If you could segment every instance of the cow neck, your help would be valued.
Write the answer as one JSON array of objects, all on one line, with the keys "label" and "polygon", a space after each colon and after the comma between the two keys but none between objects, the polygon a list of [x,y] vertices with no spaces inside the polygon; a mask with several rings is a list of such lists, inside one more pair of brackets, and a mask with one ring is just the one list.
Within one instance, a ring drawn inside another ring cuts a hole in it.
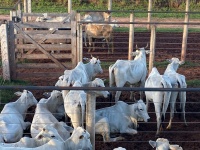
[{"label": "cow neck", "polygon": [[90,62],[86,64],[84,64],[85,72],[86,76],[87,74],[88,81],[91,81],[93,77],[95,74],[94,70],[91,68],[93,68],[91,63]]},{"label": "cow neck", "polygon": [[171,72],[172,71],[176,72],[179,66],[179,65],[172,62],[173,63],[168,64],[168,65],[164,73],[164,74],[170,71]]},{"label": "cow neck", "polygon": [[27,110],[29,106],[28,106],[26,102],[28,102],[27,97],[25,97],[26,101],[25,99],[25,103],[23,98],[23,101],[21,97],[15,102],[14,103],[18,106],[14,108],[19,108],[17,109],[18,111],[18,112],[24,116],[24,114]]},{"label": "cow neck", "polygon": [[140,52],[140,54],[135,57],[134,60],[135,61],[139,61],[143,62],[143,65],[144,63],[146,67],[146,56],[145,52],[143,53],[144,52]]}]

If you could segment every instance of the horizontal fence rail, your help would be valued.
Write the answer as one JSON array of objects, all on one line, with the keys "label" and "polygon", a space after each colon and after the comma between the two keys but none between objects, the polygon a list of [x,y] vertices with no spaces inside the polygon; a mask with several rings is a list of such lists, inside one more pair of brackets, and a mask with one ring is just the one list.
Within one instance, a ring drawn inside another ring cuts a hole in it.
[{"label": "horizontal fence rail", "polygon": [[196,92],[200,91],[200,88],[138,88],[122,87],[65,87],[49,86],[0,86],[0,90],[16,89],[20,89],[35,90],[77,90],[96,91],[106,91],[104,90],[111,91],[187,91]]}]

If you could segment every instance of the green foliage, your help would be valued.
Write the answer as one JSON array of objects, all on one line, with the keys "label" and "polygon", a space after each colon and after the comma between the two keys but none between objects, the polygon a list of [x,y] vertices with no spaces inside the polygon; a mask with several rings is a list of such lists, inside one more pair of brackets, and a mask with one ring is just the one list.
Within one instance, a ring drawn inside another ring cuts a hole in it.
[{"label": "green foliage", "polygon": [[[15,97],[16,98],[14,94],[14,92],[15,92],[17,91],[13,89],[5,90],[7,89],[3,89],[1,90],[0,91],[0,110],[3,108],[4,104],[10,102],[8,101],[12,101]],[[26,85],[30,85],[30,83],[26,81],[18,80],[9,81],[5,80],[1,77],[0,78],[0,85],[3,86],[10,85],[8,86],[13,86]]]},{"label": "green foliage", "polygon": [[195,87],[193,88],[197,87],[200,87],[200,80],[196,79],[194,80],[190,80],[186,81],[187,83],[187,87]]}]

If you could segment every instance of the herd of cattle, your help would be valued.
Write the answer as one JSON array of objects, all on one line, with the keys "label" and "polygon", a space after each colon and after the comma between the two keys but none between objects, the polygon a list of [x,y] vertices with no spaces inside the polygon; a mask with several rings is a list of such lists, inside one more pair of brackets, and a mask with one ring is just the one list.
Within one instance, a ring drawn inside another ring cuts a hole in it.
[{"label": "herd of cattle", "polygon": [[[61,90],[63,91],[54,90],[38,101],[30,91],[25,90],[22,92],[15,92],[16,95],[21,96],[15,102],[11,102],[6,104],[0,114],[0,150],[44,150],[48,149],[53,150],[80,150],[78,149],[88,150],[92,149],[92,145],[90,141],[90,135],[84,128],[86,103],[87,101],[87,95],[86,91],[80,90]],[[180,100],[180,109],[185,125],[187,125],[185,115],[186,92],[166,91],[150,91],[140,92],[140,100],[135,100],[134,104],[128,104],[120,100],[121,91],[117,91],[115,95],[115,104],[109,107],[97,109],[95,115],[95,132],[102,135],[104,142],[113,142],[125,139],[121,136],[113,137],[110,136],[111,133],[125,133],[133,135],[137,134],[138,120],[147,122],[150,118],[148,114],[148,105],[149,101],[153,101],[155,109],[157,124],[157,128],[156,135],[158,136],[163,129],[162,125],[165,119],[165,114],[167,110],[168,106],[170,106],[170,120],[167,129],[170,129],[173,117],[176,110],[176,102],[178,95]],[[123,87],[127,82],[132,86],[137,83],[140,83],[140,87],[153,88],[187,88],[187,86],[184,75],[177,73],[178,66],[184,63],[177,58],[169,59],[169,63],[163,75],[161,75],[155,67],[152,70],[148,76],[146,57],[151,51],[147,50],[148,45],[139,49],[136,45],[136,51],[131,54],[136,57],[132,60],[118,60],[109,67],[109,86]],[[95,78],[97,74],[103,73],[100,60],[92,56],[92,58],[85,59],[88,63],[79,62],[76,67],[71,70],[65,70],[63,75],[57,81],[54,86],[67,87],[71,86],[76,87],[105,87],[104,81],[99,78]],[[178,145],[171,145],[167,139],[159,138],[155,141],[149,141],[150,145],[158,150],[180,150],[183,148]],[[32,122],[25,122],[25,120],[27,109],[35,104],[36,106],[35,113]],[[99,37],[109,39],[111,35],[90,35],[91,29],[87,30],[92,24],[87,25],[91,25],[86,28],[86,37]],[[101,96],[106,98],[110,96],[109,91],[94,91],[96,97]],[[23,133],[26,128],[30,128],[31,137],[24,137]],[[96,20],[91,13],[85,16],[85,20]],[[67,125],[65,121],[60,121],[63,116],[66,120],[70,118],[71,126]],[[125,150],[121,147],[113,149],[116,150]],[[102,25],[101,29],[107,29],[106,25]],[[143,101],[144,93],[146,98],[146,103]],[[133,94],[131,92],[130,99],[133,99]],[[112,32],[112,28],[108,27],[111,32]],[[94,31],[100,31],[98,29]]]},{"label": "herd of cattle", "polygon": [[[0,117],[0,149],[3,150],[34,149],[43,150],[41,149],[61,150],[92,149],[89,133],[84,129],[85,115],[85,110],[87,98],[87,92],[80,90],[53,90],[48,97],[40,99],[38,102],[30,91],[25,90],[21,92],[14,93],[21,97],[14,102],[7,103],[1,112]],[[180,108],[182,111],[182,116],[186,126],[185,113],[186,92],[156,91],[157,92],[150,91],[145,91],[146,101],[146,106],[142,98],[131,105],[119,100],[121,92],[117,91],[115,97],[115,105],[108,107],[96,110],[95,119],[95,133],[103,135],[103,142],[111,142],[125,139],[121,136],[111,138],[109,133],[125,133],[133,135],[137,134],[138,120],[142,120],[146,122],[150,119],[148,112],[148,101],[153,101],[155,107],[155,111],[157,119],[157,129],[156,136],[160,133],[168,106],[170,104],[170,120],[167,128],[170,129],[172,120],[174,115],[176,101],[178,94],[180,101]],[[141,81],[141,87],[172,88],[179,88],[177,87],[187,88],[185,76],[177,73],[178,66],[184,63],[177,58],[173,58],[169,60],[169,63],[164,74],[160,75],[157,69],[154,66],[147,79],[146,54],[151,52],[143,47],[144,48],[137,48],[136,52],[133,52],[134,59],[130,61],[128,60],[117,60],[116,63],[109,67],[109,72],[110,86],[116,85],[116,87],[123,87],[128,82],[132,85]],[[105,87],[103,79],[94,77],[98,74],[103,73],[100,60],[92,56],[92,59],[86,59],[88,63],[79,62],[75,68],[71,70],[65,70],[63,75],[59,77],[58,81],[55,84],[55,86],[93,87]],[[168,139],[158,138],[157,141],[149,141],[150,145],[160,150],[177,149],[183,149],[177,145],[170,145]],[[24,121],[27,109],[32,105],[36,105],[35,113],[32,122],[26,122]],[[110,93],[107,91],[94,91],[96,97],[99,96],[108,97]],[[23,131],[30,127],[31,137],[23,137]],[[62,117],[70,118],[72,126],[67,125],[64,121],[59,121]],[[143,93],[141,92],[141,98],[143,97]],[[117,149],[124,149],[120,147]]]}]

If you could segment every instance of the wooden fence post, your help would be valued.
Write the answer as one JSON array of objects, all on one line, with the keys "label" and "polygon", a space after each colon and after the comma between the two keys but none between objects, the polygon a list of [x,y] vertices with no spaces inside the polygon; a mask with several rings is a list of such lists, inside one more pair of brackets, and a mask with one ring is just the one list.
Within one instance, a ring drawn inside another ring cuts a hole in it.
[{"label": "wooden fence post", "polygon": [[68,0],[68,13],[71,13],[72,7],[72,0]]},{"label": "wooden fence post", "polygon": [[96,95],[92,92],[88,92],[87,97],[86,112],[86,129],[90,134],[90,138],[92,146],[93,146],[93,150],[95,150],[95,118],[96,102]]},{"label": "wooden fence post", "polygon": [[[27,7],[28,3],[27,5],[27,0],[24,0],[24,13],[28,13],[28,5]],[[27,22],[28,21],[28,17],[27,16],[24,18],[24,22]]]},{"label": "wooden fence post", "polygon": [[77,23],[75,19],[76,12],[72,11],[74,12],[71,12],[71,38],[72,36],[71,41],[71,48],[72,52],[71,50],[72,56],[72,68],[74,68],[77,64],[77,49],[78,51],[77,46],[77,40],[76,42],[77,38],[76,40],[77,36],[76,38],[77,34],[76,36]]},{"label": "wooden fence post", "polygon": [[[183,30],[182,46],[181,57],[181,61],[184,61],[185,63],[186,53],[187,45],[188,31],[188,24],[185,24]],[[189,0],[186,0],[186,10],[184,23],[189,23],[189,14],[187,13],[189,10]]]},{"label": "wooden fence post", "polygon": [[[82,43],[83,45],[83,40],[82,31],[83,33],[82,28],[82,24],[79,24],[77,23],[77,60],[78,62],[82,61],[83,57],[83,48]],[[82,19],[80,19],[81,17],[80,13],[77,13],[77,22],[79,21]]]},{"label": "wooden fence post", "polygon": [[[133,23],[130,24],[129,33],[129,47],[128,60],[132,60],[133,45],[134,37],[134,27]],[[130,22],[133,22],[134,20],[134,15],[132,12],[130,15]]]},{"label": "wooden fence post", "polygon": [[[151,23],[150,25],[151,21],[151,13],[148,13],[148,21],[146,21],[150,23],[147,25],[147,29],[150,30]],[[152,11],[152,0],[149,0],[148,9],[148,11]]]},{"label": "wooden fence post", "polygon": [[156,40],[156,25],[151,25],[151,32],[150,47],[150,52],[151,52],[149,56],[149,73],[150,73],[154,65],[155,50]]},{"label": "wooden fence post", "polygon": [[3,77],[4,80],[8,80],[10,81],[11,79],[10,72],[9,51],[9,47],[8,43],[9,41],[8,36],[9,38],[8,33],[8,25],[6,24],[2,24],[0,27],[0,34],[1,38],[0,36],[1,42],[1,51],[2,61]]}]

